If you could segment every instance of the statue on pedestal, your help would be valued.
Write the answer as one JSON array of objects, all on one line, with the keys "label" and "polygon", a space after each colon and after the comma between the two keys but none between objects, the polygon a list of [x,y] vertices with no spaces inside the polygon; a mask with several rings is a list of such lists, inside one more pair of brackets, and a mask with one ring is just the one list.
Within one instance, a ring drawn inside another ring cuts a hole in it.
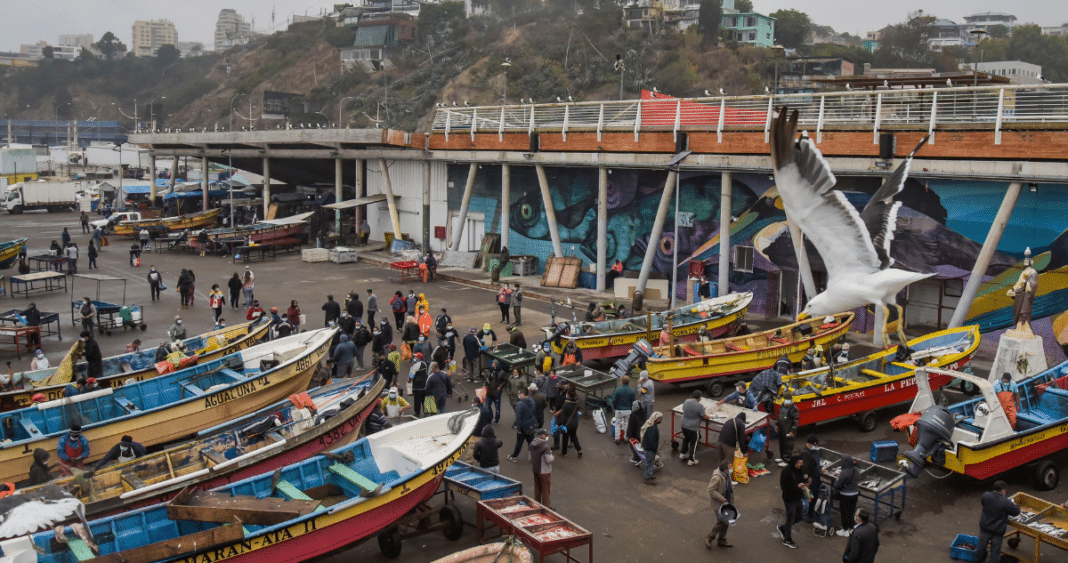
[{"label": "statue on pedestal", "polygon": [[1038,274],[1034,267],[1029,246],[1025,251],[1024,269],[1021,273],[1017,282],[1007,291],[1007,295],[1014,298],[1013,311],[1014,329],[1032,337],[1033,335],[1030,325],[1033,304],[1038,286]]}]

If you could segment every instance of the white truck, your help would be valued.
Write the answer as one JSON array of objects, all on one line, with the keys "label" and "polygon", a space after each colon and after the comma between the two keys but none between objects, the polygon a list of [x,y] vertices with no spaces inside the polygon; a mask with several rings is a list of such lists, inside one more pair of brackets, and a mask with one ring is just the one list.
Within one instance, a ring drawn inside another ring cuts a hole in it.
[{"label": "white truck", "polygon": [[95,228],[101,228],[102,232],[106,232],[113,229],[118,223],[128,221],[138,221],[142,219],[141,212],[135,212],[124,211],[113,213],[109,218],[103,219],[99,219],[89,222]]},{"label": "white truck", "polygon": [[52,182],[38,181],[36,182],[21,182],[8,186],[0,202],[0,209],[5,210],[12,214],[18,214],[25,211],[38,210],[45,210],[50,212],[65,211],[71,210],[77,206],[80,199],[88,196],[81,182]]}]

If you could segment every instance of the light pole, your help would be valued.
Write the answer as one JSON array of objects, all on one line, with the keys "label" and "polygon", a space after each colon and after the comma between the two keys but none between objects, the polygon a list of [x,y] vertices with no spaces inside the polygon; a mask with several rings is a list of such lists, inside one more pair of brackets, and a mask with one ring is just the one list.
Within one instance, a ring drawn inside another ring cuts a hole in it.
[{"label": "light pole", "polygon": [[[354,99],[354,96],[349,96],[342,99],[339,105],[339,114],[338,125],[339,129],[344,117],[342,116],[344,108],[344,104],[346,100]],[[347,126],[348,129],[348,123]]]},{"label": "light pole", "polygon": [[154,108],[154,101],[157,99],[166,99],[166,96],[155,96],[150,102],[150,127],[155,131]]},{"label": "light pole", "polygon": [[[65,102],[60,104],[55,107],[55,121],[58,122],[58,109],[63,106],[66,105],[72,105],[72,103],[70,102]],[[58,145],[58,130],[56,133],[56,141],[55,141]]]},{"label": "light pole", "polygon": [[[317,111],[312,113],[317,114],[318,114],[323,116],[326,122],[326,126],[329,127],[330,124],[329,119],[326,115],[326,114],[320,111]],[[251,115],[251,110],[250,113]]]},{"label": "light pole", "polygon": [[[978,74],[978,70],[975,58],[975,54],[973,50],[973,62],[972,66],[973,76],[973,116],[977,116],[977,94]],[[978,28],[969,31],[975,40],[975,50],[979,50],[978,46],[983,36],[987,33],[985,29]]]},{"label": "light pole", "polygon": [[507,72],[511,66],[510,58],[506,58],[504,63],[500,64],[504,69],[504,95],[503,97],[504,105],[507,105],[507,95],[508,77]]},{"label": "light pole", "polygon": [[[234,131],[233,124],[233,116],[235,112],[234,107],[234,103],[238,97],[246,94],[240,92],[234,96],[231,101],[230,110],[231,108],[230,117],[230,131]],[[250,114],[251,116],[251,111]]]},{"label": "light pole", "polygon": [[625,64],[620,54],[616,54],[616,60],[614,66],[615,70],[620,73],[619,100],[622,100],[623,92],[623,81],[625,70]]},{"label": "light pole", "polygon": [[232,153],[229,147],[223,150],[228,153],[228,166],[230,175],[227,180],[229,195],[229,203],[230,210],[229,227],[234,228],[234,203],[235,205],[233,194],[233,182]]}]

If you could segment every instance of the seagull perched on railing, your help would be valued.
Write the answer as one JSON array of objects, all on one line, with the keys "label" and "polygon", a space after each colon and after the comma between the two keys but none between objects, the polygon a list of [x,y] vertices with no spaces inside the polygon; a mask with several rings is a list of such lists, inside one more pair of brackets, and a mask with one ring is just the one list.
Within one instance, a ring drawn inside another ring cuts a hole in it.
[{"label": "seagull perched on railing", "polygon": [[727,95],[727,93],[723,88],[719,88],[718,91],[720,95]]},{"label": "seagull perched on railing", "polygon": [[[885,321],[891,304],[898,309],[899,319],[903,319],[901,307],[895,303],[896,295],[908,285],[933,275],[892,268],[894,261],[889,255],[897,224],[897,215],[902,203],[892,200],[904,188],[913,156],[928,140],[926,136],[879,188],[859,214],[842,192],[832,189],[837,181],[815,143],[805,133],[795,142],[798,111],[790,112],[783,106],[771,131],[771,151],[776,185],[787,215],[813,243],[827,267],[828,278],[826,291],[812,297],[797,320],[835,314],[871,304],[882,308],[886,314],[881,330],[884,346],[888,343]],[[898,322],[898,336],[902,344],[907,340]]]},{"label": "seagull perched on railing", "polygon": [[712,96],[709,90],[705,89],[704,91],[704,95],[707,97],[711,97]]}]

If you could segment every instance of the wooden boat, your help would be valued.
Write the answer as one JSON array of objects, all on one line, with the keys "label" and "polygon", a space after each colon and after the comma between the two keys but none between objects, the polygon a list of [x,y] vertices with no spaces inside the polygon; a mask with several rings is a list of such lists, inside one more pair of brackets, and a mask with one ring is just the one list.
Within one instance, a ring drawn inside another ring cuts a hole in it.
[{"label": "wooden boat", "polygon": [[[89,522],[89,529],[98,544],[101,560],[133,563],[159,561],[180,563],[227,562],[294,562],[312,559],[348,546],[381,531],[434,494],[448,466],[459,458],[475,427],[478,414],[471,412],[447,413],[406,423],[377,433],[332,452],[331,457],[319,456],[208,491],[185,489],[167,504],[160,504]],[[34,534],[31,542],[5,545],[5,555],[16,557],[21,546],[32,562],[35,547],[40,550],[35,559],[42,563],[70,563],[85,546],[81,539],[69,539],[66,545],[55,542],[55,531]],[[442,511],[453,519],[451,527],[464,526],[453,511]],[[60,532],[75,537],[68,528]]]},{"label": "wooden boat", "polygon": [[833,322],[826,323],[821,319],[795,323],[779,328],[758,333],[710,341],[705,343],[695,342],[681,346],[682,356],[676,355],[676,350],[669,346],[655,347],[656,356],[647,359],[646,369],[655,381],[676,384],[692,384],[696,382],[706,382],[710,394],[715,397],[721,395],[725,387],[742,376],[773,367],[778,358],[787,354],[792,362],[799,362],[809,348],[820,345],[829,351],[832,345],[842,339],[849,328],[854,316],[852,312],[833,315]]},{"label": "wooden boat", "polygon": [[179,216],[164,218],[144,219],[136,221],[123,221],[114,226],[114,231],[116,235],[132,237],[137,237],[142,229],[146,229],[154,236],[189,229],[196,229],[208,227],[214,225],[216,221],[216,217],[222,209],[217,208]]},{"label": "wooden boat", "polygon": [[506,542],[499,542],[478,546],[458,552],[436,560],[430,563],[531,563],[533,559],[528,549],[519,544],[510,544]]},{"label": "wooden boat", "polygon": [[0,243],[0,269],[6,269],[11,267],[18,260],[18,256],[25,247],[28,240],[27,238],[23,238]]},{"label": "wooden boat", "polygon": [[81,420],[82,435],[89,440],[91,454],[87,461],[91,463],[100,458],[124,435],[130,435],[146,447],[175,441],[305,390],[320,361],[326,355],[336,327],[303,333],[255,346],[228,356],[144,381],[35,405],[0,414],[0,479],[9,482],[21,480],[28,470],[27,456],[38,446],[54,452],[58,438],[67,433],[73,421]]},{"label": "wooden boat", "polygon": [[[737,328],[752,299],[752,293],[740,293],[705,300],[673,310],[638,317],[592,322],[578,322],[564,338],[574,341],[583,352],[583,361],[624,356],[630,352],[633,344],[639,340],[658,342],[665,321],[670,321],[671,331],[675,339],[681,341],[694,341],[700,329],[706,327],[714,339],[731,333]],[[562,350],[562,339],[555,339],[557,327],[543,327],[546,338],[552,340],[557,352]]]},{"label": "wooden boat", "polygon": [[[379,399],[385,380],[372,382],[342,381],[310,391],[309,396],[316,406],[315,414],[294,405],[292,397],[218,426],[198,432],[196,440],[127,462],[109,465],[94,472],[89,476],[77,475],[51,481],[72,493],[84,503],[86,516],[102,516],[170,500],[177,492],[190,485],[206,490],[298,462],[329,448],[335,448],[349,443],[356,438],[365,419]],[[260,425],[268,425],[276,414],[285,422],[264,431]],[[30,487],[19,492],[31,492],[41,487]]]},{"label": "wooden boat", "polygon": [[[269,326],[267,322],[248,322],[205,333],[182,341],[181,347],[198,362],[211,361],[250,347],[266,336]],[[49,401],[62,398],[62,391],[70,380],[86,377],[87,369],[85,362],[74,365],[73,373],[59,373],[59,367],[24,372],[12,375],[17,386],[21,381],[23,388],[0,393],[0,412],[30,406],[32,394],[44,393]],[[144,381],[160,375],[155,366],[156,348],[103,358],[103,376],[96,380],[101,387],[119,387],[128,383]]]},{"label": "wooden boat", "polygon": [[[1034,463],[1034,486],[1040,490],[1051,490],[1057,486],[1059,475],[1058,464],[1051,458],[1068,448],[1068,362],[1064,362],[1045,371],[1013,384],[1020,402],[1014,429],[989,380],[966,373],[938,369],[924,368],[918,371],[916,379],[917,394],[910,411],[917,412],[942,411],[943,416],[929,419],[942,430],[935,451],[909,452],[904,455],[911,462],[915,462],[913,476],[917,476],[925,460],[949,471],[981,480],[987,480],[1018,467]],[[937,381],[958,378],[976,386],[981,395],[946,407],[940,407],[932,394]],[[922,422],[920,444],[924,441]],[[936,463],[929,458],[939,458]]]},{"label": "wooden boat", "polygon": [[[208,238],[213,241],[221,239],[225,240],[238,238],[249,239],[256,243],[267,244],[279,239],[298,237],[304,235],[308,225],[307,220],[311,213],[291,217],[259,222],[252,225],[207,230]],[[191,249],[199,249],[200,243],[197,237],[190,237],[188,243]]]},{"label": "wooden boat", "polygon": [[[817,424],[852,416],[858,417],[863,431],[872,431],[877,421],[876,410],[911,401],[916,395],[915,370],[917,365],[954,369],[965,364],[979,346],[980,338],[977,324],[933,333],[907,341],[907,346],[912,352],[909,360],[899,361],[895,356],[899,346],[863,358],[835,366],[823,367],[782,378],[787,390],[775,401],[781,405],[784,396],[791,396],[799,411],[799,425]],[[932,377],[932,386],[937,389],[949,383],[953,378]]]}]

